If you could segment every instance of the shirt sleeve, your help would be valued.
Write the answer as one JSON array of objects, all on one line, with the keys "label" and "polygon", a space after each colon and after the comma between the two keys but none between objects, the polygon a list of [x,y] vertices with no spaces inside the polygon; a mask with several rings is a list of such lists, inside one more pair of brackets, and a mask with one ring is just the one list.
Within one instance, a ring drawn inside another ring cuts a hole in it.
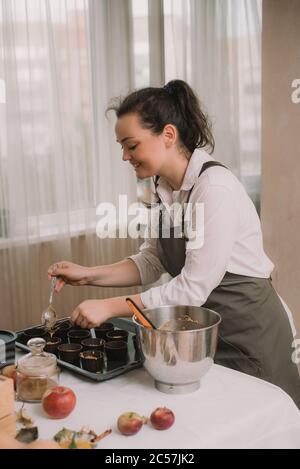
[{"label": "shirt sleeve", "polygon": [[186,259],[185,264],[180,274],[164,284],[147,290],[141,294],[141,300],[146,308],[150,308],[165,305],[183,305],[200,306],[205,303],[212,290],[219,285],[225,273],[232,249],[237,237],[239,218],[237,203],[233,191],[228,187],[220,185],[207,185],[205,190],[195,186],[193,193],[193,202],[203,202],[203,220],[202,224],[203,242],[200,246],[186,250]]},{"label": "shirt sleeve", "polygon": [[128,257],[134,261],[139,271],[142,285],[150,284],[156,282],[165,271],[159,259],[156,246],[157,240],[156,238],[146,238],[142,244],[139,249],[139,253]]}]

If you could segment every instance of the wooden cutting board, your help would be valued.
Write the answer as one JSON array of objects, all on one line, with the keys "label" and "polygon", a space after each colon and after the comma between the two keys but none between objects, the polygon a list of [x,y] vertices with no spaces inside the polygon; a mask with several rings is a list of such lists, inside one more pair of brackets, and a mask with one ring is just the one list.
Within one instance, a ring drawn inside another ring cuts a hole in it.
[{"label": "wooden cutting board", "polygon": [[5,417],[9,415],[14,413],[15,403],[14,383],[13,380],[0,375],[0,420]]}]

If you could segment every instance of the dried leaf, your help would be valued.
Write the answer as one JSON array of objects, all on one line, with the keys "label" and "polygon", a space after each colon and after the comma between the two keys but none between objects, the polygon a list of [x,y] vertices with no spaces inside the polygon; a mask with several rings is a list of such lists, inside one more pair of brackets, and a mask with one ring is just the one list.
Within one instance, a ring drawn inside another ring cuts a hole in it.
[{"label": "dried leaf", "polygon": [[98,435],[92,430],[90,430],[88,426],[84,426],[77,432],[64,428],[57,433],[54,437],[54,440],[57,441],[62,448],[74,448],[89,449],[96,446],[96,443],[102,439],[110,434],[113,431],[110,429]]},{"label": "dried leaf", "polygon": [[64,427],[62,429],[54,435],[54,440],[59,443],[66,441],[70,441],[71,443],[73,436],[74,432]]},{"label": "dried leaf", "polygon": [[15,438],[19,441],[23,443],[30,443],[38,439],[38,428],[36,427],[32,427],[28,428],[23,428],[19,430]]},{"label": "dried leaf", "polygon": [[16,418],[17,422],[23,425],[28,428],[33,427],[34,423],[33,419],[29,416],[23,405],[22,407],[16,414]]}]

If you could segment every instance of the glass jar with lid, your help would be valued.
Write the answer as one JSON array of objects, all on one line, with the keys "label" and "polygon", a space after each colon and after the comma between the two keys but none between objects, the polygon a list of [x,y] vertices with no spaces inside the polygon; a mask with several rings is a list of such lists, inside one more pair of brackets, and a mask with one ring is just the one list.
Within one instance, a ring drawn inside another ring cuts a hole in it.
[{"label": "glass jar with lid", "polygon": [[17,396],[19,400],[30,402],[40,402],[45,391],[50,387],[58,385],[59,377],[59,369],[57,366],[57,357],[53,354],[44,352],[44,348],[47,342],[42,338],[32,338],[27,342],[30,352],[18,360],[17,369]]}]

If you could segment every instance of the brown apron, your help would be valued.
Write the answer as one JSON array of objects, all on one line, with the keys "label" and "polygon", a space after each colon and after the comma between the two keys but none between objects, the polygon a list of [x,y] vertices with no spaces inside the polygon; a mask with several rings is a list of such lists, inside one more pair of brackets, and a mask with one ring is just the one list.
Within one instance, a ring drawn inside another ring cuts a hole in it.
[{"label": "brown apron", "polygon": [[[257,278],[226,272],[221,282],[210,294],[203,306],[216,311],[221,314],[222,320],[219,331],[218,345],[214,361],[218,364],[261,378],[280,387],[290,395],[300,409],[300,379],[297,367],[292,361],[292,350],[293,335],[287,314],[269,278]],[[174,277],[180,274],[185,262],[187,239],[184,234],[184,212],[182,216],[181,237],[176,234],[174,229],[171,225],[169,237],[163,237],[162,216],[163,205],[157,193],[157,198],[160,203],[159,226],[159,237],[157,241],[157,248],[160,261],[168,273]],[[208,168],[214,166],[225,166],[215,161],[204,162],[198,178]],[[188,196],[188,203],[194,185]],[[155,184],[157,188],[158,178],[156,178]]]}]

